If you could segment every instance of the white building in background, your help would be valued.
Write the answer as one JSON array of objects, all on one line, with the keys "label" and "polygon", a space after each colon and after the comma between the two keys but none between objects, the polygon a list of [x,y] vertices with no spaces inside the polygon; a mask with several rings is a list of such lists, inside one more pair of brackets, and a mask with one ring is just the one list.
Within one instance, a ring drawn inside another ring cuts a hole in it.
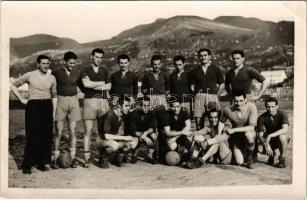
[{"label": "white building in background", "polygon": [[[269,84],[270,85],[274,85],[283,82],[287,77],[287,76],[284,70],[278,70],[274,71],[262,71],[261,74],[262,75],[265,77]],[[255,86],[256,91],[259,91],[262,84],[255,80],[254,79],[252,84]],[[266,94],[271,94],[273,92],[269,89],[268,89],[263,93]]]},{"label": "white building in background", "polygon": [[277,84],[283,82],[287,77],[287,76],[284,70],[277,70],[275,71],[262,71],[261,74],[262,75],[264,76],[270,85]]}]

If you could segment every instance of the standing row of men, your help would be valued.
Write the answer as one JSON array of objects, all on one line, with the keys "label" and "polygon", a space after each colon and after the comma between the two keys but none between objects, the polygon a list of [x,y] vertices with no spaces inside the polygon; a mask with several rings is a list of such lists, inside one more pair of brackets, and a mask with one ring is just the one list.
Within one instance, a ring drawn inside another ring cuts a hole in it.
[{"label": "standing row of men", "polygon": [[[136,75],[129,70],[130,58],[125,54],[119,55],[117,60],[120,67],[119,71],[109,75],[107,70],[101,65],[104,54],[103,50],[98,48],[93,50],[91,54],[91,65],[81,70],[75,69],[78,59],[76,54],[72,52],[65,53],[64,58],[65,65],[52,73],[48,73],[50,58],[42,55],[37,58],[38,70],[26,73],[11,85],[11,89],[26,106],[26,143],[23,173],[31,173],[31,167],[37,165],[40,170],[45,171],[49,169],[45,165],[50,163],[52,144],[52,118],[56,121],[57,133],[54,142],[53,160],[51,164],[51,168],[58,168],[56,160],[59,155],[59,144],[63,133],[64,121],[68,119],[70,134],[70,153],[73,160],[71,167],[75,167],[79,164],[75,158],[76,150],[76,123],[81,120],[77,89],[78,81],[81,80],[82,84],[81,88],[84,93],[83,117],[85,130],[84,137],[84,167],[90,167],[90,148],[91,136],[95,120],[100,118],[98,125],[101,140],[96,142],[101,146],[100,163],[102,167],[107,167],[108,154],[120,148],[127,153],[116,154],[115,162],[120,166],[121,161],[129,159],[126,155],[131,155],[131,161],[135,160],[132,149],[141,141],[151,146],[148,159],[152,163],[157,163],[153,155],[154,147],[160,135],[166,134],[166,144],[170,150],[178,149],[177,142],[182,140],[180,136],[185,135],[190,143],[189,149],[199,149],[207,144],[208,140],[201,141],[199,136],[193,137],[190,131],[190,103],[194,103],[194,116],[198,132],[204,129],[204,116],[210,116],[208,110],[209,103],[214,103],[215,107],[220,110],[219,97],[224,88],[233,98],[235,105],[244,104],[242,111],[238,112],[234,109],[224,110],[226,114],[235,128],[227,129],[229,134],[236,132],[245,133],[240,135],[248,141],[247,156],[248,160],[247,165],[251,167],[251,156],[255,146],[255,139],[256,135],[254,129],[257,118],[257,110],[254,104],[246,103],[246,99],[251,100],[259,100],[267,85],[265,79],[254,69],[243,65],[244,55],[243,51],[233,51],[232,56],[235,67],[227,72],[225,80],[220,69],[211,63],[211,51],[207,49],[199,49],[198,54],[201,64],[189,73],[184,71],[185,60],[184,56],[175,56],[174,61],[175,71],[169,76],[160,70],[161,66],[161,56],[155,55],[151,58],[152,71],[144,74],[141,90],[145,96],[141,104],[142,110],[141,114],[131,113],[124,121],[124,117],[129,111],[130,101],[137,97],[138,91],[138,83]],[[29,103],[20,95],[16,87],[26,82],[29,83]],[[263,84],[257,96],[251,96],[251,83],[254,78]],[[200,160],[194,155],[187,163],[187,166],[194,168]],[[147,122],[150,128],[135,123],[146,118],[151,119]],[[165,111],[167,96],[171,96],[170,111]],[[242,163],[243,155],[241,151],[242,156],[236,156],[237,163]],[[112,98],[108,99],[106,90],[110,90]],[[126,128],[120,128],[123,121],[127,124]],[[146,108],[146,106],[155,110],[154,114]],[[162,130],[163,134],[158,133],[156,128]],[[250,126],[242,128],[248,121]],[[267,148],[271,156],[273,151]],[[114,139],[122,142],[113,143]],[[220,129],[218,136],[223,135]],[[43,106],[51,109],[41,109]],[[147,116],[148,111],[153,116]],[[239,141],[234,136],[233,141]],[[181,109],[182,104],[186,109]],[[224,120],[219,120],[221,125]],[[124,133],[129,131],[129,136]],[[227,139],[221,139],[223,143]]]}]

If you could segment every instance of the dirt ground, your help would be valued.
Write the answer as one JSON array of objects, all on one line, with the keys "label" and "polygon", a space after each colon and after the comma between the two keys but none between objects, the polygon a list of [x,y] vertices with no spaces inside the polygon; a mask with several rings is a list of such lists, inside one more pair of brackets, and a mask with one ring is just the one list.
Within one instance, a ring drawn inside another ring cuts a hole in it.
[{"label": "dirt ground", "polygon": [[[192,170],[162,165],[153,165],[140,161],[135,164],[128,164],[121,168],[111,165],[110,169],[102,169],[92,164],[90,168],[86,169],[80,166],[75,169],[65,169],[51,170],[47,172],[42,172],[34,169],[32,175],[24,175],[19,168],[22,160],[24,143],[24,110],[10,110],[9,121],[10,119],[9,134],[9,173],[8,186],[11,188],[64,188],[117,189],[161,189],[191,187],[218,186],[249,185],[269,185],[292,184],[292,142],[290,142],[289,149],[287,155],[287,168],[283,169],[279,169],[265,164],[267,157],[263,155],[258,154],[258,161],[254,165],[254,169],[251,170],[246,168],[230,165],[222,165],[206,164],[203,168]],[[80,121],[77,128],[77,146],[78,148],[77,156],[82,162],[82,154],[79,149],[82,149],[82,141],[83,125]],[[292,137],[293,112],[287,109],[290,122],[290,136]],[[68,138],[64,138],[62,142],[62,149],[68,148]],[[95,133],[92,139],[92,151],[95,155],[95,150],[94,146],[95,140]],[[263,113],[263,110],[258,112]],[[275,158],[276,163],[278,158]]]}]

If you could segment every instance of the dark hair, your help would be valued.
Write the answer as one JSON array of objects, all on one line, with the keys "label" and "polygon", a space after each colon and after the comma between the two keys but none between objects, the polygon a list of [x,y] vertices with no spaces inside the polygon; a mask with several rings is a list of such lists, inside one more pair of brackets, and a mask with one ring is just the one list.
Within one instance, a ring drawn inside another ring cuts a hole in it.
[{"label": "dark hair", "polygon": [[154,55],[153,55],[151,59],[151,64],[152,64],[154,60],[161,60],[162,59],[161,55],[156,55],[158,54]]},{"label": "dark hair", "polygon": [[198,50],[198,55],[199,57],[200,53],[205,51],[209,54],[207,55],[211,55],[211,51],[208,49],[206,48],[202,48]]},{"label": "dark hair", "polygon": [[231,54],[232,56],[236,54],[240,54],[243,59],[244,56],[244,52],[241,50],[234,50]]},{"label": "dark hair", "polygon": [[71,51],[69,51],[64,54],[64,58],[63,58],[66,62],[71,59],[78,59],[77,55],[73,52]]},{"label": "dark hair", "polygon": [[142,101],[150,101],[150,98],[148,96],[144,96],[142,99]]},{"label": "dark hair", "polygon": [[176,97],[178,96],[172,95],[167,99],[167,103],[171,106],[175,103],[181,103],[181,98]]},{"label": "dark hair", "polygon": [[265,100],[265,106],[266,106],[268,102],[275,102],[276,105],[278,105],[278,100],[277,99],[273,97],[269,97],[269,98]]},{"label": "dark hair", "polygon": [[243,96],[245,100],[246,98],[246,93],[242,92],[234,92],[232,96],[233,96],[233,100],[235,96],[236,97]]},{"label": "dark hair", "polygon": [[91,55],[94,56],[96,52],[97,53],[102,54],[104,55],[104,51],[100,48],[96,48],[92,50]]},{"label": "dark hair", "polygon": [[119,56],[118,54],[117,61],[119,64],[120,59],[128,59],[126,60],[130,61],[130,57],[126,54],[120,54]]},{"label": "dark hair", "polygon": [[122,105],[124,104],[124,101],[130,102],[131,101],[129,97],[125,95],[123,96],[119,99],[119,104]]},{"label": "dark hair", "polygon": [[218,113],[218,118],[220,118],[221,112],[221,111],[215,108],[216,109],[209,110],[207,113],[208,118],[209,118],[211,113],[216,112]]},{"label": "dark hair", "polygon": [[173,60],[173,64],[175,64],[175,62],[181,60],[183,64],[184,62],[185,64],[185,60],[184,56],[180,55],[176,55],[178,56],[175,56]]},{"label": "dark hair", "polygon": [[45,55],[39,55],[37,58],[37,63],[40,63],[42,59],[48,59],[50,61],[51,60],[50,57],[49,57]]}]

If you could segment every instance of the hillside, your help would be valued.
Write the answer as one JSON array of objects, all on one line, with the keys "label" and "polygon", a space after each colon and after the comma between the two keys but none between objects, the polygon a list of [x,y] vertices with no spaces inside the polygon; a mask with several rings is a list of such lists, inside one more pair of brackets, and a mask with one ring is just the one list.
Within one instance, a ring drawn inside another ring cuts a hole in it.
[{"label": "hillside", "polygon": [[11,60],[15,60],[19,58],[23,58],[32,54],[39,51],[48,50],[61,49],[80,48],[81,46],[78,42],[72,39],[68,38],[62,38],[50,35],[42,34],[35,34],[37,35],[26,36],[28,37],[16,38],[12,38],[10,39],[11,55],[12,55]]},{"label": "hillside", "polygon": [[[116,62],[117,55],[121,53],[127,53],[131,58],[131,70],[136,71],[140,77],[149,65],[150,57],[155,53],[161,54],[164,58],[164,70],[169,71],[172,67],[172,58],[176,55],[181,54],[186,57],[186,69],[189,70],[198,64],[197,51],[200,48],[206,47],[212,50],[213,54],[214,63],[226,71],[230,64],[229,53],[234,49],[244,49],[248,58],[247,60],[248,64],[258,68],[259,70],[276,65],[282,65],[285,63],[292,63],[294,47],[294,22],[278,22],[280,23],[267,22],[252,18],[232,17],[221,17],[214,20],[207,19],[195,16],[177,16],[166,19],[158,19],[152,23],[140,25],[124,31],[108,40],[102,40],[94,42],[82,44],[71,43],[61,43],[61,48],[41,51],[34,52],[30,55],[11,63],[10,70],[12,77],[35,68],[35,59],[38,54],[43,53],[52,56],[52,68],[56,68],[61,65],[63,53],[70,47],[78,54],[81,63],[80,66],[82,68],[90,62],[90,52],[92,48],[101,47],[106,53],[104,59],[104,63],[110,71],[114,71],[118,69]],[[36,44],[46,44],[45,38],[40,38],[35,35],[28,38],[35,37]],[[15,46],[20,45],[29,48],[33,44],[24,42],[20,44],[15,42]],[[240,20],[245,22],[238,25]],[[17,48],[12,48],[15,52]]]}]

